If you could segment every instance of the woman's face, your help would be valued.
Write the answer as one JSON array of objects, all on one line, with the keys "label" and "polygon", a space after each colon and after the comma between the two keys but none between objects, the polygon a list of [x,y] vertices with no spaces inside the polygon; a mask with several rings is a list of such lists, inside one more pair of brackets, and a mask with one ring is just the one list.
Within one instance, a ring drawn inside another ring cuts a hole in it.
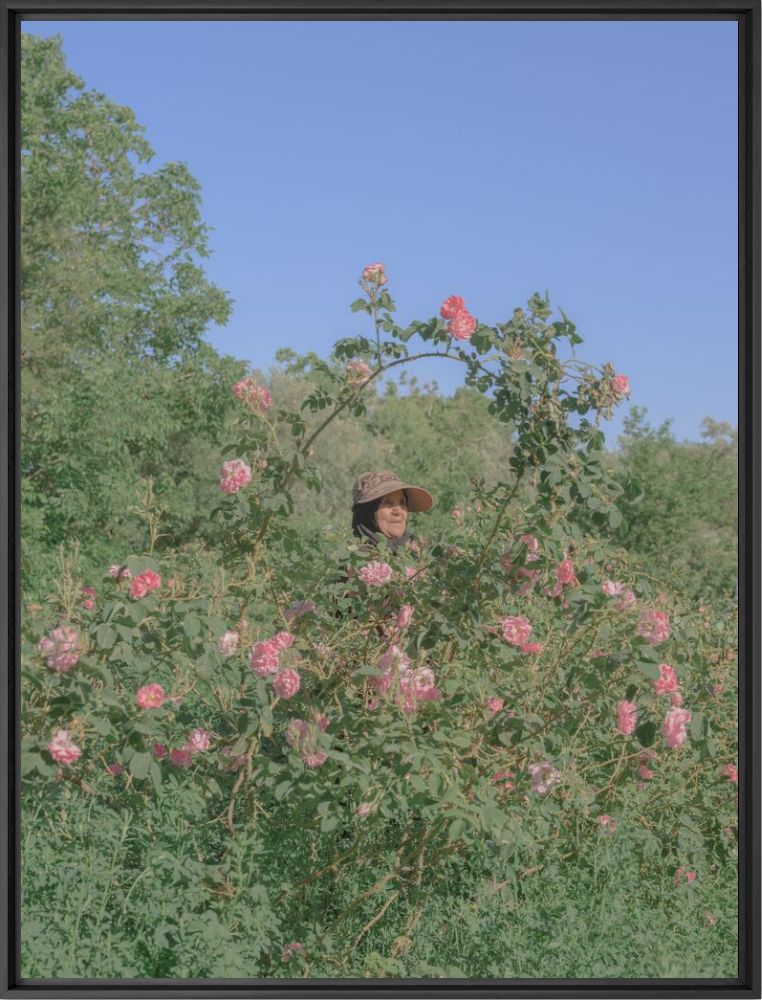
[{"label": "woman's face", "polygon": [[408,514],[406,494],[401,489],[383,497],[376,511],[376,520],[379,530],[388,538],[399,538],[405,533]]}]

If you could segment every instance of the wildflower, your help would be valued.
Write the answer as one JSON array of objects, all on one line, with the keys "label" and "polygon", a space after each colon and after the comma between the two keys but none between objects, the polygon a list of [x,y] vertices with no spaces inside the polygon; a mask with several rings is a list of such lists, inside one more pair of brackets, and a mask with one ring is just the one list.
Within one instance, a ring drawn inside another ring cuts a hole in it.
[{"label": "wildflower", "polygon": [[273,681],[273,687],[277,696],[283,699],[288,699],[294,696],[298,691],[300,687],[300,675],[296,670],[290,669],[287,669],[278,671]]},{"label": "wildflower", "polygon": [[166,757],[168,752],[168,749],[166,745],[158,742],[152,743],[152,749],[154,754],[158,759],[162,759]]},{"label": "wildflower", "polygon": [[601,586],[602,592],[607,596],[616,596],[622,594],[625,585],[622,582],[609,580],[604,580]]},{"label": "wildflower", "polygon": [[134,578],[131,583],[129,593],[132,598],[138,599],[143,597],[153,590],[158,589],[161,585],[161,577],[153,571],[146,570]]},{"label": "wildflower", "polygon": [[236,459],[224,462],[221,468],[220,481],[220,489],[227,494],[232,494],[237,492],[251,481],[252,475],[250,467],[241,459]]},{"label": "wildflower", "polygon": [[360,578],[367,586],[380,586],[389,582],[392,576],[392,568],[388,564],[376,561],[372,561],[363,566],[359,573]]},{"label": "wildflower", "polygon": [[60,764],[67,765],[72,763],[81,757],[82,753],[81,749],[73,742],[67,730],[59,729],[48,743],[47,748],[53,759]]},{"label": "wildflower", "polygon": [[239,645],[240,639],[239,632],[232,630],[227,630],[218,640],[218,649],[221,654],[226,657],[234,654],[237,650]]},{"label": "wildflower", "polygon": [[121,571],[120,565],[116,564],[112,564],[108,569],[107,573],[110,577],[115,578],[119,578]]},{"label": "wildflower", "polygon": [[277,648],[281,651],[283,651],[293,645],[295,639],[294,635],[287,631],[280,631],[270,640],[274,645]]},{"label": "wildflower", "polygon": [[542,643],[534,642],[526,642],[521,644],[520,651],[526,655],[536,655],[543,651],[544,646]]},{"label": "wildflower", "polygon": [[609,815],[603,814],[597,818],[601,831],[610,834],[616,833],[617,823]]},{"label": "wildflower", "polygon": [[633,591],[629,589],[624,589],[621,594],[621,599],[614,604],[614,609],[618,611],[624,611],[630,609],[636,602],[636,597]]},{"label": "wildflower", "polygon": [[108,773],[114,776],[119,776],[124,770],[123,765],[117,762],[114,762],[107,765],[107,769]]},{"label": "wildflower", "polygon": [[151,709],[161,707],[166,697],[163,687],[157,683],[151,683],[138,689],[135,699],[137,706],[142,709]]},{"label": "wildflower", "polygon": [[493,715],[497,715],[501,711],[504,706],[504,700],[498,697],[489,697],[485,703],[486,707]]},{"label": "wildflower", "polygon": [[687,737],[686,725],[691,721],[692,716],[690,711],[679,707],[671,707],[668,711],[663,722],[662,731],[667,747],[674,748],[683,744]]},{"label": "wildflower", "polygon": [[367,817],[372,811],[372,807],[371,803],[363,802],[356,809],[356,814],[362,818]]},{"label": "wildflower", "polygon": [[620,733],[624,735],[629,735],[634,731],[636,724],[636,719],[637,707],[636,703],[623,699],[618,702],[617,707],[618,728]]},{"label": "wildflower", "polygon": [[668,615],[663,612],[652,609],[646,609],[641,612],[635,631],[637,635],[643,636],[649,644],[654,646],[666,640],[670,634],[670,625]]},{"label": "wildflower", "polygon": [[620,396],[630,395],[630,381],[627,375],[619,374],[613,377],[611,381],[611,388],[615,395]]},{"label": "wildflower", "polygon": [[695,881],[696,877],[696,872],[689,870],[684,866],[680,866],[675,872],[674,877],[674,881],[675,885],[679,885],[682,880],[689,882]]}]

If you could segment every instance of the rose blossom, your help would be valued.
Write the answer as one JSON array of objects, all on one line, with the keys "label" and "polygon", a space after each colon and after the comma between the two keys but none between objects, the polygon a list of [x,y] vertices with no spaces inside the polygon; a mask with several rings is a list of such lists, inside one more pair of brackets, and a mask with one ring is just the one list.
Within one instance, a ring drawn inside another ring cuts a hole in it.
[{"label": "rose blossom", "polygon": [[180,768],[186,768],[192,765],[192,755],[190,750],[186,748],[182,748],[180,749],[174,749],[170,751],[169,756],[170,763],[175,767]]},{"label": "rose blossom", "polygon": [[598,823],[603,832],[610,834],[616,833],[617,823],[608,815],[605,814],[598,817]]},{"label": "rose blossom", "polygon": [[162,686],[157,683],[151,683],[138,689],[135,700],[139,708],[145,709],[160,708],[165,699],[165,692]]},{"label": "rose blossom", "polygon": [[486,700],[485,705],[488,710],[494,715],[496,715],[501,711],[504,706],[504,700],[498,697],[491,697]]},{"label": "rose blossom", "polygon": [[738,784],[738,773],[737,766],[733,762],[722,767],[719,772],[719,773],[733,783]]},{"label": "rose blossom", "polygon": [[628,376],[622,374],[618,374],[613,377],[611,381],[611,388],[615,395],[621,396],[629,394],[630,390],[630,382]]},{"label": "rose blossom", "polygon": [[388,582],[392,576],[392,568],[388,564],[376,561],[371,561],[361,568],[359,572],[360,579],[368,586],[380,586]]},{"label": "rose blossom", "polygon": [[281,648],[271,640],[256,642],[250,651],[249,660],[251,669],[257,676],[264,677],[270,674],[277,673],[280,668],[280,656]]},{"label": "rose blossom", "polygon": [[48,743],[47,748],[53,759],[60,764],[67,765],[72,763],[81,757],[82,753],[81,749],[73,742],[67,730],[59,729]]},{"label": "rose blossom", "polygon": [[275,676],[273,683],[273,687],[277,696],[283,699],[288,699],[294,696],[298,691],[300,687],[300,675],[296,670],[290,669],[285,669],[279,671]]},{"label": "rose blossom", "polygon": [[528,562],[535,561],[539,558],[538,553],[539,543],[537,538],[529,533],[526,533],[519,536],[519,541],[527,548],[526,561]]},{"label": "rose blossom", "polygon": [[557,582],[563,586],[578,585],[578,581],[575,575],[573,564],[570,558],[565,554],[562,562],[557,565],[555,572]]},{"label": "rose blossom", "polygon": [[362,276],[365,281],[369,283],[381,286],[387,283],[388,280],[385,274],[385,264],[376,262],[365,266],[363,270]]},{"label": "rose blossom", "polygon": [[220,479],[220,489],[227,494],[232,494],[237,492],[251,481],[252,476],[250,467],[241,459],[235,459],[224,462],[221,468]]},{"label": "rose blossom", "polygon": [[689,710],[678,707],[671,707],[668,711],[663,722],[662,731],[666,743],[668,747],[673,748],[680,746],[685,742],[687,735],[686,726],[691,720],[692,716]]},{"label": "rose blossom", "polygon": [[526,642],[521,644],[520,649],[523,654],[530,655],[538,655],[544,648],[543,644],[535,642]]},{"label": "rose blossom", "polygon": [[113,564],[108,568],[107,572],[110,577],[115,578],[119,578],[121,571],[121,567],[117,564]]},{"label": "rose blossom", "polygon": [[232,630],[227,630],[218,640],[218,649],[221,654],[226,657],[234,654],[237,650],[239,645],[240,639],[239,632]]},{"label": "rose blossom", "polygon": [[353,388],[358,389],[366,385],[373,373],[373,369],[363,360],[356,359],[348,362],[345,367],[345,371],[348,384]]},{"label": "rose blossom", "polygon": [[210,734],[202,728],[197,728],[190,733],[185,745],[182,749],[194,752],[200,752],[208,749],[211,741]]},{"label": "rose blossom", "polygon": [[634,731],[636,724],[636,719],[637,707],[636,703],[623,699],[617,703],[617,715],[619,732],[624,735],[629,735]]},{"label": "rose blossom", "polygon": [[670,634],[670,625],[668,615],[663,612],[652,609],[645,609],[641,614],[635,630],[636,634],[642,636],[650,644],[654,646],[666,640]]},{"label": "rose blossom", "polygon": [[440,316],[446,320],[451,320],[465,309],[465,304],[462,296],[450,295],[444,301],[440,309]]},{"label": "rose blossom", "polygon": [[696,873],[688,869],[684,866],[681,866],[675,871],[674,880],[675,885],[679,885],[682,879],[692,883],[696,878]]},{"label": "rose blossom", "polygon": [[276,648],[282,651],[292,646],[295,640],[294,635],[287,631],[280,631],[270,640]]},{"label": "rose blossom", "polygon": [[[282,962],[286,963],[295,955],[304,955],[305,950],[303,944],[294,940],[283,947],[281,956]],[[368,265],[371,266],[376,266],[383,267],[383,265]]]},{"label": "rose blossom", "polygon": [[107,770],[111,775],[115,776],[119,776],[124,770],[123,765],[117,762],[114,762],[107,765]]},{"label": "rose blossom", "polygon": [[272,400],[271,396],[266,388],[256,383],[252,377],[246,377],[236,382],[231,389],[232,394],[235,398],[244,403],[247,409],[254,413],[266,411],[271,406]]},{"label": "rose blossom", "polygon": [[542,795],[547,794],[560,780],[560,772],[556,769],[548,762],[530,764],[529,771],[531,776],[532,790],[536,793]]},{"label": "rose blossom", "polygon": [[413,606],[409,604],[404,604],[398,613],[396,620],[396,628],[401,631],[407,628],[411,620],[413,613]]},{"label": "rose blossom", "polygon": [[477,323],[475,319],[465,308],[448,321],[448,331],[456,340],[469,340],[476,328]]},{"label": "rose blossom", "polygon": [[672,666],[663,662],[658,668],[660,673],[659,679],[654,682],[655,693],[659,695],[666,694],[677,691],[679,684],[677,676]]},{"label": "rose blossom", "polygon": [[78,631],[70,626],[58,626],[47,636],[43,637],[38,644],[38,650],[45,657],[48,668],[58,672],[66,672],[79,662],[78,646],[80,637]]},{"label": "rose blossom", "polygon": [[614,604],[614,609],[618,611],[623,611],[628,609],[635,605],[637,599],[633,591],[629,589],[626,589],[622,592],[621,599]]},{"label": "rose blossom", "polygon": [[356,811],[357,815],[364,818],[370,814],[372,810],[372,806],[369,802],[364,802],[357,806]]},{"label": "rose blossom", "polygon": [[609,580],[604,580],[601,586],[602,592],[607,596],[616,596],[622,594],[624,589],[624,585],[622,582]]},{"label": "rose blossom", "polygon": [[503,637],[507,642],[513,645],[520,645],[527,642],[532,631],[532,626],[529,621],[525,616],[510,616],[500,620]]},{"label": "rose blossom", "polygon": [[129,592],[130,596],[137,599],[141,598],[151,591],[157,589],[161,586],[161,578],[158,574],[151,570],[146,570],[133,579],[130,585]]},{"label": "rose blossom", "polygon": [[166,745],[158,742],[152,743],[152,749],[154,754],[158,759],[162,759],[167,756],[168,750]]}]

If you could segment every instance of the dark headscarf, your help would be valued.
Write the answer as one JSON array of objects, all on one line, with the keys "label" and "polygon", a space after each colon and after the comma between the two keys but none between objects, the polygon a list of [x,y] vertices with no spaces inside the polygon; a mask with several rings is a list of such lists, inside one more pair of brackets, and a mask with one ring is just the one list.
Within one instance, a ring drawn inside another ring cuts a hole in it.
[{"label": "dark headscarf", "polygon": [[[376,518],[376,512],[383,498],[380,497],[374,500],[363,503],[355,504],[352,509],[352,530],[354,535],[361,538],[374,546],[378,545],[380,532]],[[386,538],[387,544],[394,554],[399,548],[405,548],[413,538],[407,531],[398,538]]]}]

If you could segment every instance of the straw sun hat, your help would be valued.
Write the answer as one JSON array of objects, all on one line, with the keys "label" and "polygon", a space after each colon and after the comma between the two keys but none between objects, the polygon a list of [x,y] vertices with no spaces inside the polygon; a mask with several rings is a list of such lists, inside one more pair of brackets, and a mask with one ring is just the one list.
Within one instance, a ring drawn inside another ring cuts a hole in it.
[{"label": "straw sun hat", "polygon": [[367,472],[360,475],[355,481],[353,488],[353,505],[364,503],[377,499],[395,491],[402,490],[406,491],[408,499],[408,511],[413,512],[429,511],[432,507],[434,502],[432,495],[427,491],[419,487],[403,482],[393,472],[386,471],[382,472]]}]

